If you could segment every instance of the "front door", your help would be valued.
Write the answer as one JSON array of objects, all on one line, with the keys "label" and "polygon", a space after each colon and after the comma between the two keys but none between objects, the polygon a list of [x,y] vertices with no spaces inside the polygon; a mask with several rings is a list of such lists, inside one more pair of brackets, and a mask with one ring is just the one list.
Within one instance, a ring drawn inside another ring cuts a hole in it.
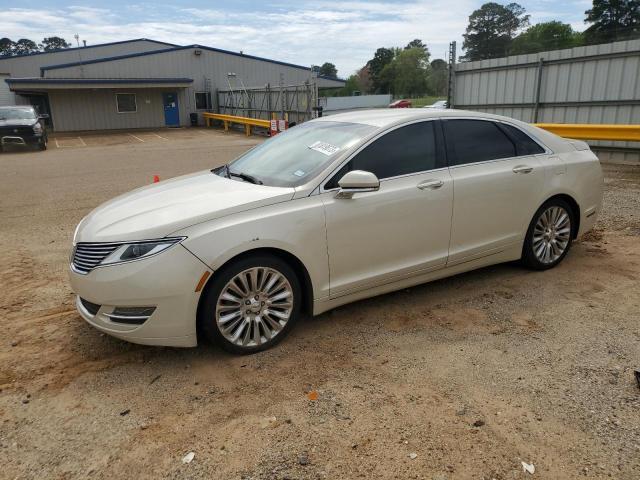
[{"label": "front door", "polygon": [[[320,194],[325,207],[330,277],[330,294],[333,298],[377,285],[388,283],[416,274],[444,267],[448,253],[453,195],[453,186],[448,169],[443,166],[436,152],[434,121],[416,123],[395,129],[372,142],[342,167],[324,187],[327,192]],[[336,198],[337,181],[349,170],[363,170],[373,172],[380,180],[379,191],[354,194],[352,198]]]},{"label": "front door", "polygon": [[163,93],[163,99],[165,122],[165,126],[179,126],[179,113],[178,106],[177,93],[173,92]]}]

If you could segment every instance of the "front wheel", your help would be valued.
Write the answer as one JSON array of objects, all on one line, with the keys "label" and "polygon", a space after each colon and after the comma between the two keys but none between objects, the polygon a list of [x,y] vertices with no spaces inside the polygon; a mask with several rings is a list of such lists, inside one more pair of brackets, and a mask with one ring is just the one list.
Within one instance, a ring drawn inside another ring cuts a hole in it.
[{"label": "front wheel", "polygon": [[214,277],[205,294],[199,316],[200,329],[210,340],[232,353],[246,354],[258,352],[272,347],[284,338],[293,327],[300,314],[301,298],[300,282],[292,268],[284,261],[276,257],[256,255],[238,261],[214,273]]},{"label": "front wheel", "polygon": [[575,221],[573,211],[570,205],[561,199],[552,199],[538,209],[529,226],[523,248],[522,261],[526,266],[538,270],[550,269],[560,263],[567,254],[571,246],[573,235],[573,229]]},{"label": "front wheel", "polygon": [[38,149],[42,151],[46,150],[47,148],[47,140],[43,138],[42,137],[38,143]]}]

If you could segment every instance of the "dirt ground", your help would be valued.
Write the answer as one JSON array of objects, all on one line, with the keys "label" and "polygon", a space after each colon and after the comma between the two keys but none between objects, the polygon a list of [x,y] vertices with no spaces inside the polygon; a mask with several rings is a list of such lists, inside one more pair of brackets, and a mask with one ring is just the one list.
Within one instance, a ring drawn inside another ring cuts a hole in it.
[{"label": "dirt ground", "polygon": [[[353,304],[299,323],[293,333],[275,349],[249,357],[232,356],[206,344],[194,349],[142,347],[116,340],[91,328],[76,314],[66,272],[72,234],[77,222],[90,210],[110,197],[150,182],[157,173],[162,179],[222,164],[261,140],[203,130],[163,130],[134,141],[115,135],[54,143],[48,151],[0,153],[0,328],[0,478],[55,479],[97,478],[328,479],[374,478],[395,479],[640,478],[640,391],[632,373],[640,364],[640,167],[607,167],[604,211],[595,230],[578,242],[558,269],[534,273],[513,265],[496,266]],[[521,461],[535,466],[535,474],[524,473]],[[190,451],[196,454],[190,464],[181,461]]]}]

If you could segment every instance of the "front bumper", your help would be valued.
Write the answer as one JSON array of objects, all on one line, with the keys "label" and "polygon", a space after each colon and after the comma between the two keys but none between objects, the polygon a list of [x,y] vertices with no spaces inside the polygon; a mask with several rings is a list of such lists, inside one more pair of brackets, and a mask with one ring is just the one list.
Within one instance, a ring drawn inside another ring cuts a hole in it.
[{"label": "front bumper", "polygon": [[[76,306],[81,316],[91,325],[101,331],[115,337],[137,344],[185,347],[197,346],[196,325],[196,316],[200,292],[195,291],[201,277],[209,268],[181,245],[175,245],[164,252],[146,259],[125,263],[95,268],[87,274],[81,274],[70,269],[69,274],[72,289],[78,296]],[[143,307],[156,307],[150,317],[141,326],[113,321],[108,315],[117,307]],[[81,303],[80,298],[100,306],[94,315]]]},{"label": "front bumper", "polygon": [[42,133],[43,134],[34,134],[30,135],[20,134],[0,134],[0,145],[36,145],[40,144],[42,140],[46,140],[46,134]]}]

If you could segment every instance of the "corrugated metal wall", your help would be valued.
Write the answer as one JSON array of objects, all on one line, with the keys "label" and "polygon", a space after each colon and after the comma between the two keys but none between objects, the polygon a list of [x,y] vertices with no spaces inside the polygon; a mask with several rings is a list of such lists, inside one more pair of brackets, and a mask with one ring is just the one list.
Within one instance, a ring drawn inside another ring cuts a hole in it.
[{"label": "corrugated metal wall", "polygon": [[10,78],[9,74],[0,73],[0,106],[7,106],[16,104],[15,98],[15,94],[10,90],[9,85],[4,80]]},{"label": "corrugated metal wall", "polygon": [[[122,89],[87,91],[58,91],[49,93],[49,99],[56,131],[73,131],[111,129],[146,128],[158,128],[164,126],[164,112],[162,100],[162,89],[134,89],[126,88]],[[137,113],[117,113],[115,93],[136,93]]]},{"label": "corrugated metal wall", "polygon": [[[481,111],[503,115],[529,122],[562,123],[583,123],[640,124],[640,40],[634,40],[560,50],[456,64],[453,108]],[[640,163],[640,145],[636,142],[588,142],[602,152],[601,158],[628,163]]]}]

